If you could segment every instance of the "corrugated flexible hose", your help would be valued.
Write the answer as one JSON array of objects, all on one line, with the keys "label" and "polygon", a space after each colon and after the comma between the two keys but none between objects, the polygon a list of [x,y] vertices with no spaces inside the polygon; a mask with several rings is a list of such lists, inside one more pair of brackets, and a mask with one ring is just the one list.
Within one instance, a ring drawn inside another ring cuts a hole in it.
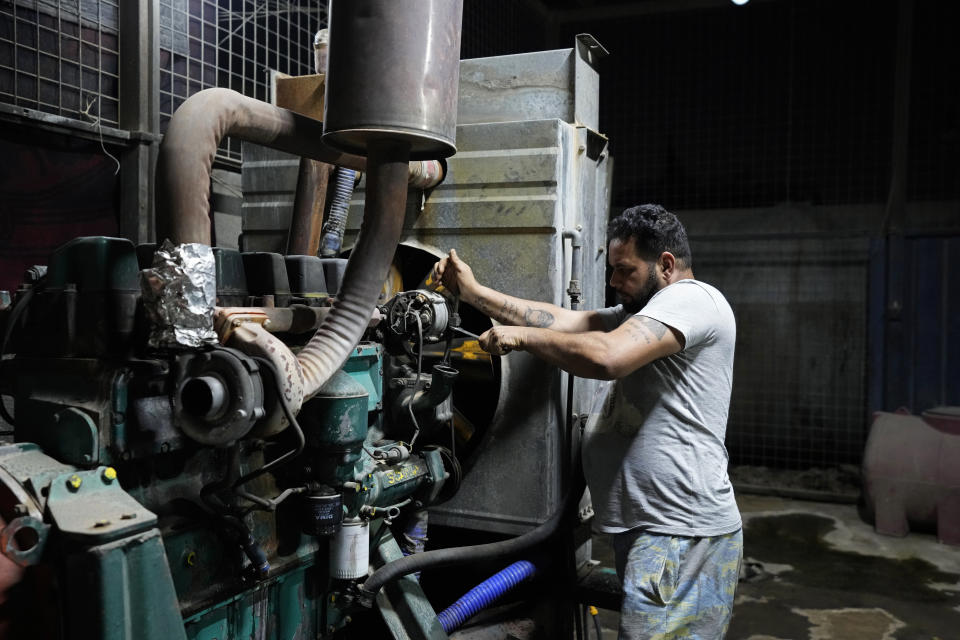
[{"label": "corrugated flexible hose", "polygon": [[455,566],[480,562],[492,562],[519,554],[547,541],[558,531],[562,522],[575,517],[580,498],[584,490],[584,483],[579,464],[579,449],[577,448],[575,459],[577,463],[572,478],[571,486],[564,500],[548,520],[534,529],[514,538],[478,545],[440,549],[415,554],[392,561],[377,569],[360,587],[360,593],[364,595],[363,604],[372,605],[373,597],[386,584],[402,576],[428,569]]},{"label": "corrugated flexible hose", "polygon": [[510,565],[481,583],[469,591],[452,605],[439,614],[438,618],[444,631],[448,634],[459,628],[471,617],[493,603],[512,589],[522,582],[531,578],[537,573],[537,567],[532,563],[526,560],[521,560]]},{"label": "corrugated flexible hose", "polygon": [[320,257],[338,257],[341,249],[346,224],[350,201],[352,197],[357,174],[354,170],[343,167],[336,167],[333,181],[333,193],[327,218],[323,226],[320,247]]},{"label": "corrugated flexible hose", "polygon": [[409,147],[407,143],[383,140],[371,142],[368,150],[367,197],[361,229],[345,273],[338,297],[330,314],[311,340],[296,356],[304,375],[304,397],[309,398],[341,367],[363,334],[384,282],[402,231],[407,190]]}]

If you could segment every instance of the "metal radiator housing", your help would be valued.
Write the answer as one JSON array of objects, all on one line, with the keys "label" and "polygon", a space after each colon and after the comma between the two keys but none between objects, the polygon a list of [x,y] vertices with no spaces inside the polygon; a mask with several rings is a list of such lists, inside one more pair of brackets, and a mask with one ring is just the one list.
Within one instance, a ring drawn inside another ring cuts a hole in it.
[{"label": "metal radiator housing", "polygon": [[[599,76],[588,60],[596,59],[581,39],[576,48],[461,61],[456,157],[449,158],[447,178],[423,200],[410,196],[401,244],[439,257],[454,247],[482,283],[515,296],[569,306],[566,291],[571,275],[571,245],[561,237],[565,229],[579,230],[583,237],[582,310],[603,307],[605,296],[606,237],[612,168],[605,137],[597,132]],[[471,455],[461,489],[451,501],[431,509],[431,523],[503,533],[519,533],[545,521],[563,501],[565,473],[570,467],[564,433],[566,398],[565,374],[527,354],[515,353],[500,359],[499,399],[494,414]],[[578,415],[589,411],[597,381],[577,380],[573,407]],[[347,224],[347,244],[359,228],[365,193],[363,182],[355,194]]]}]

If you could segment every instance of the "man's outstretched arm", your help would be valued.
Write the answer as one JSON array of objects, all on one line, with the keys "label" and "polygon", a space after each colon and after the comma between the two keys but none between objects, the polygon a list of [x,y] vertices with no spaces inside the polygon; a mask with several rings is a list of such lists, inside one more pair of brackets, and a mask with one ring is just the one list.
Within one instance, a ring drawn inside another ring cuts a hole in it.
[{"label": "man's outstretched arm", "polygon": [[559,332],[578,332],[602,330],[602,323],[598,314],[593,311],[576,311],[560,307],[549,303],[532,301],[507,295],[479,283],[468,264],[458,258],[455,250],[450,250],[448,255],[434,265],[434,278],[462,300],[503,325],[552,329]]},{"label": "man's outstretched arm", "polygon": [[590,331],[584,333],[568,334],[541,328],[521,327],[495,327],[480,336],[480,345],[488,352],[499,355],[515,350],[527,351],[546,361],[580,377],[609,380],[621,378],[652,361],[679,352],[683,347],[683,335],[668,326],[646,316],[633,316],[612,332]]}]

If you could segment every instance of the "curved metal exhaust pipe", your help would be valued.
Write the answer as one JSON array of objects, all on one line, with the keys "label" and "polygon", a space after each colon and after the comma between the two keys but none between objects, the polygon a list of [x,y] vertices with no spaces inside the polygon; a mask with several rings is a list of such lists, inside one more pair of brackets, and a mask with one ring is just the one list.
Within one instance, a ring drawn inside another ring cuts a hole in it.
[{"label": "curved metal exhaust pipe", "polygon": [[157,240],[168,238],[176,244],[195,242],[210,245],[211,223],[209,212],[210,178],[213,162],[220,143],[227,135],[289,153],[364,171],[367,163],[364,157],[339,152],[322,143],[323,122],[253,99],[228,89],[214,88],[201,91],[188,98],[175,112],[160,146],[156,174],[157,204]]}]

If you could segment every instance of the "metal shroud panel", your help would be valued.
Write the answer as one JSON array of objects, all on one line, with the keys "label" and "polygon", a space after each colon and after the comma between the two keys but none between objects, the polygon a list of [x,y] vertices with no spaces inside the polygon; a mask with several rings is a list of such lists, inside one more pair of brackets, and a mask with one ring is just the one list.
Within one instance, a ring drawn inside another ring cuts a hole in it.
[{"label": "metal shroud panel", "polygon": [[[609,197],[609,169],[604,138],[585,128],[556,119],[545,120],[463,125],[457,129],[458,154],[449,160],[448,178],[424,199],[410,197],[402,243],[441,255],[452,247],[470,264],[481,283],[513,295],[569,307],[566,291],[570,277],[570,244],[561,238],[564,228],[583,227],[583,310],[604,305],[605,235]],[[431,510],[431,523],[508,533],[521,532],[546,520],[562,501],[569,464],[565,432],[565,374],[526,353],[514,353],[501,359],[500,401],[493,418],[471,460],[459,493],[450,501]],[[596,383],[578,379],[575,392],[574,412],[588,412]],[[355,235],[361,219],[364,194],[362,183],[351,204],[347,235]]]},{"label": "metal shroud panel", "polygon": [[599,74],[581,55],[578,49],[557,50],[466,60],[461,62],[460,87],[457,120],[458,125],[481,123],[536,120],[557,118],[566,122],[580,124],[595,130],[599,130]]}]

